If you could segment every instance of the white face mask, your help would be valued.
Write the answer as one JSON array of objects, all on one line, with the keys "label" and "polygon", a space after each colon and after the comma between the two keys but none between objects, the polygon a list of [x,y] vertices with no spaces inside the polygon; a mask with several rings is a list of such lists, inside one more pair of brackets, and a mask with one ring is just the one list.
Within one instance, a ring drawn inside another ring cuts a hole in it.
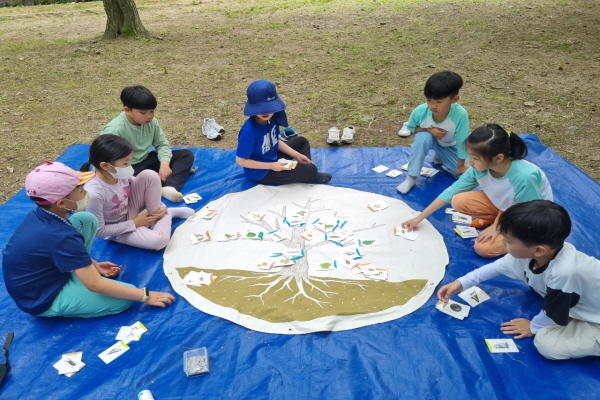
[{"label": "white face mask", "polygon": [[65,198],[63,199],[71,202],[76,203],[77,206],[75,210],[67,209],[70,211],[77,212],[82,211],[86,209],[90,202],[90,198],[89,193],[86,192],[85,196],[82,200],[75,201]]},{"label": "white face mask", "polygon": [[107,164],[112,166],[116,171],[115,173],[108,171],[113,178],[118,179],[128,179],[134,176],[134,170],[132,166],[124,167],[116,167],[110,164]]}]

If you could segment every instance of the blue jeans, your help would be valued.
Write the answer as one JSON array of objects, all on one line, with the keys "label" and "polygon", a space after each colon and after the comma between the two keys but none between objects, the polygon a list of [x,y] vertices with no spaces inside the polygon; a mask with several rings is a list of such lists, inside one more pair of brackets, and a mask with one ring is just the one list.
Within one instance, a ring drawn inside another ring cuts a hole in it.
[{"label": "blue jeans", "polygon": [[456,171],[458,163],[457,146],[444,147],[440,146],[437,140],[428,132],[420,131],[415,134],[415,138],[411,148],[408,169],[408,175],[415,177],[419,176],[425,159],[428,154],[429,150],[434,150],[437,156],[452,175],[456,178]]}]

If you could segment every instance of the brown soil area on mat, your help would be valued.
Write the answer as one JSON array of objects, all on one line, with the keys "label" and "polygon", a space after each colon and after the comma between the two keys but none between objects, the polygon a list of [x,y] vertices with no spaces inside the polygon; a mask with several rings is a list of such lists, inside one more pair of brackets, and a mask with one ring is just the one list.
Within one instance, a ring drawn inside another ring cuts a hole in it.
[{"label": "brown soil area on mat", "polygon": [[[244,120],[242,112],[247,84],[256,79],[273,80],[287,105],[291,126],[310,139],[314,147],[326,147],[326,131],[331,127],[356,126],[356,146],[408,146],[413,138],[399,138],[397,132],[414,107],[423,102],[422,88],[427,77],[438,70],[451,69],[461,74],[465,81],[460,101],[470,114],[471,128],[493,120],[516,132],[538,133],[542,141],[595,179],[600,181],[600,124],[598,94],[600,90],[600,2],[595,0],[383,1],[317,0],[276,1],[272,0],[178,0],[139,0],[137,4],[144,26],[154,35],[149,38],[108,41],[100,40],[107,19],[101,2],[0,9],[0,203],[5,201],[23,186],[25,175],[43,159],[56,159],[70,144],[89,143],[120,110],[119,93],[124,86],[143,83],[158,96],[157,117],[173,146],[235,148],[237,132]],[[227,131],[222,141],[211,142],[201,134],[201,125],[204,117],[215,118]]]}]

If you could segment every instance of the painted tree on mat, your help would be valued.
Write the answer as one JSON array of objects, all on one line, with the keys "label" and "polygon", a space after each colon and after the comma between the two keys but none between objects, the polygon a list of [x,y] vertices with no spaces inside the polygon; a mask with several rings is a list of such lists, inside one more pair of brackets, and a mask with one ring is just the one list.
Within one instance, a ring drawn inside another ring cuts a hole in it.
[{"label": "painted tree on mat", "polygon": [[[203,271],[211,272],[218,276],[217,281],[209,286],[190,288],[216,304],[237,309],[241,313],[251,315],[272,322],[303,321],[334,314],[365,314],[384,310],[391,307],[404,304],[421,291],[427,283],[427,279],[417,279],[400,282],[342,279],[310,276],[308,260],[311,249],[321,246],[331,246],[336,249],[340,248],[329,240],[307,245],[301,234],[306,230],[307,224],[293,226],[291,238],[278,242],[291,249],[304,249],[306,255],[297,259],[295,263],[276,272],[260,272],[226,269],[212,269],[202,268]],[[286,206],[283,206],[281,212],[270,210],[268,212],[277,216],[274,228],[264,219],[256,221],[241,216],[243,222],[259,226],[268,232],[280,229],[279,221],[286,219]],[[311,219],[312,214],[330,211],[326,209],[311,210],[311,205],[315,200],[309,198],[304,206],[293,204],[304,211],[306,221]],[[371,226],[355,229],[354,233],[374,229],[385,225],[375,223]],[[196,268],[178,268],[180,276],[184,277],[189,271]],[[275,303],[276,307],[264,306]]]},{"label": "painted tree on mat", "polygon": [[107,39],[111,39],[119,37],[140,37],[147,36],[149,33],[143,25],[140,18],[134,0],[103,0],[105,11],[107,15],[107,22],[103,38]]}]

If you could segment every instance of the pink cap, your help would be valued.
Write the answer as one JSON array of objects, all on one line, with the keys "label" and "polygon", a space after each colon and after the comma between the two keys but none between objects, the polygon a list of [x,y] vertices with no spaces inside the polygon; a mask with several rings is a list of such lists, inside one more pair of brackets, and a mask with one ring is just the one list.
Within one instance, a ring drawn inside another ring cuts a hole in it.
[{"label": "pink cap", "polygon": [[79,173],[59,162],[51,162],[45,161],[45,164],[39,166],[27,175],[26,180],[25,187],[27,195],[31,197],[38,197],[47,200],[35,202],[40,205],[50,205],[66,197],[78,186],[84,183],[90,174],[89,172]]}]

